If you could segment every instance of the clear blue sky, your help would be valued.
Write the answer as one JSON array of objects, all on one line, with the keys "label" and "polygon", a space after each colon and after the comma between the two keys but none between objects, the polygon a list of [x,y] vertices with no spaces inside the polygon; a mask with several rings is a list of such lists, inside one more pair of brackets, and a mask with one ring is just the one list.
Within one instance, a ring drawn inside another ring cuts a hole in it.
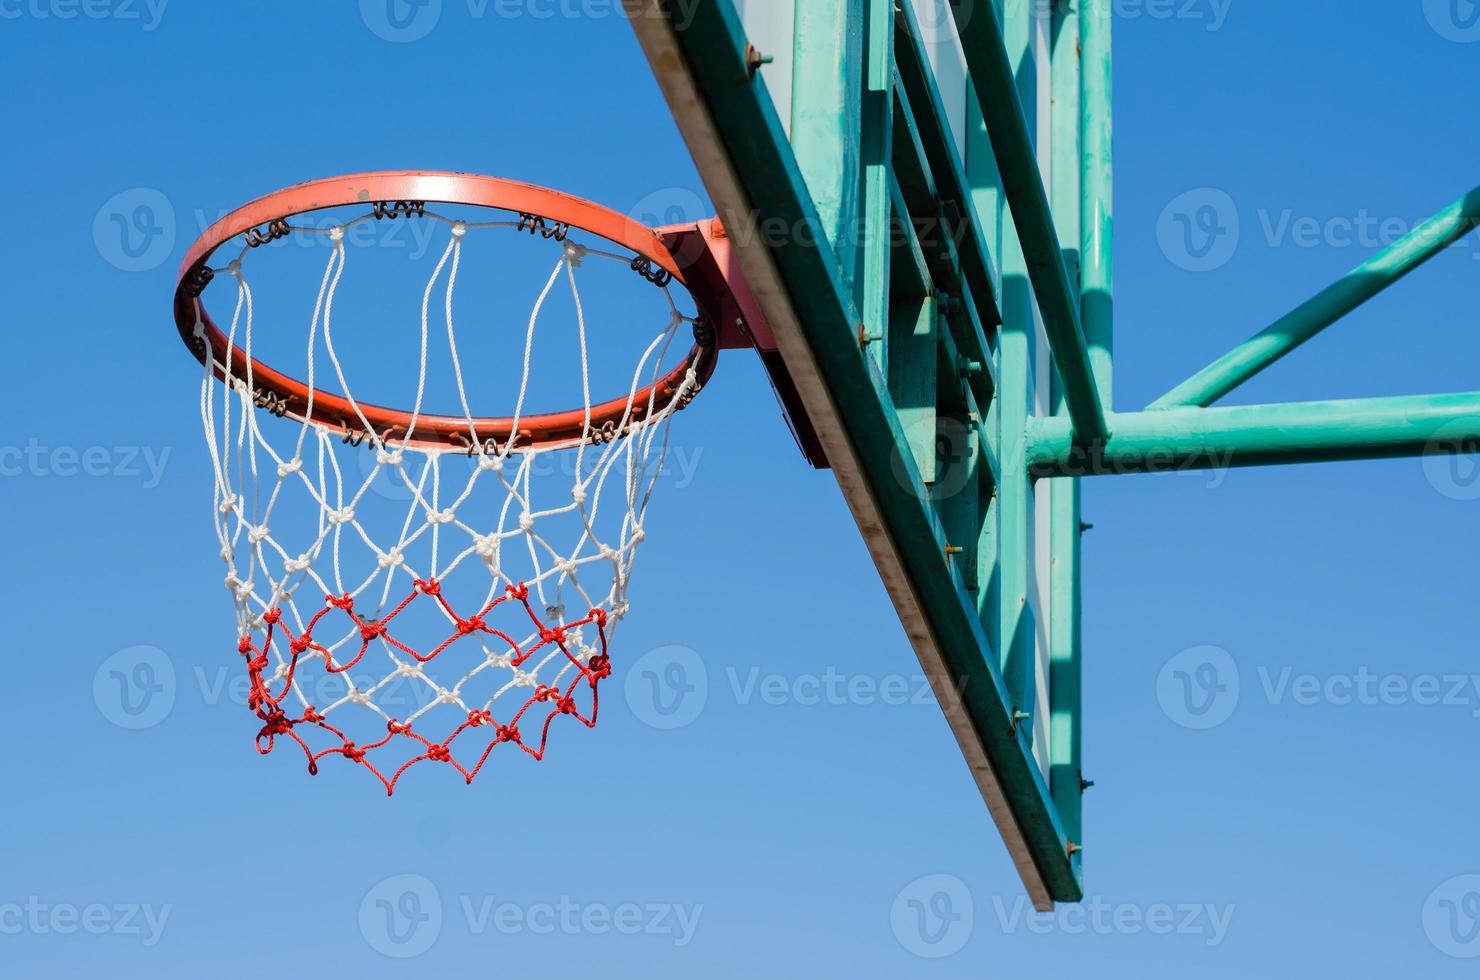
[{"label": "clear blue sky", "polygon": [[[556,186],[632,212],[704,193],[629,28],[602,3],[580,16],[533,16],[554,5],[446,2],[438,24],[416,43],[386,42],[355,3],[0,0],[1,159],[9,196],[0,250],[9,349],[3,392],[7,726],[0,766],[0,960],[8,977],[251,977],[270,970],[323,976],[862,977],[1472,977],[1479,947],[1480,845],[1474,833],[1480,696],[1473,625],[1480,498],[1474,467],[1405,461],[1095,481],[1086,486],[1085,572],[1088,908],[1051,919],[1025,918],[1018,881],[937,707],[919,693],[918,668],[832,479],[803,465],[754,360],[734,354],[675,434],[687,470],[658,488],[623,656],[685,658],[707,697],[670,729],[619,675],[600,729],[567,737],[540,767],[505,759],[472,787],[430,778],[390,801],[344,767],[310,780],[297,759],[251,751],[249,716],[218,687],[239,668],[209,520],[209,470],[196,412],[198,374],[168,316],[174,267],[204,216],[309,176],[396,167],[479,171]],[[1409,227],[1480,181],[1473,109],[1480,11],[1466,0],[1367,3],[1180,0],[1117,5],[1117,407],[1132,411],[1376,250],[1385,222]],[[1241,392],[1236,402],[1480,389],[1474,295],[1480,240],[1474,236]],[[1209,713],[1189,714],[1176,685],[1206,664],[1223,690]],[[1178,213],[1232,230],[1215,244],[1178,237]],[[926,934],[911,930],[912,900],[951,914]],[[845,692],[851,678],[903,696]],[[141,220],[124,245],[112,215]]]}]

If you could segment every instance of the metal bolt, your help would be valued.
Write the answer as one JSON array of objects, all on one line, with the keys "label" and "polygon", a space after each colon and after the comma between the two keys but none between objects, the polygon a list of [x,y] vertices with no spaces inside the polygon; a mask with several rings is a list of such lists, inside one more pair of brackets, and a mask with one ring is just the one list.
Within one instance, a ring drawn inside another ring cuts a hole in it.
[{"label": "metal bolt", "polygon": [[965,548],[948,544],[945,547],[945,553],[947,557],[963,554]]},{"label": "metal bolt", "polygon": [[1091,788],[1095,785],[1095,782],[1091,780],[1086,780],[1081,777],[1080,784],[1081,792],[1084,792]]},{"label": "metal bolt", "polygon": [[859,323],[857,328],[859,344],[861,348],[866,348],[871,343],[882,340],[882,334],[870,333],[865,324]]},{"label": "metal bolt", "polygon": [[1081,522],[1079,526],[1080,533],[1084,533],[1094,529],[1095,524],[1086,522]]},{"label": "metal bolt", "polygon": [[750,77],[754,79],[761,66],[775,62],[774,56],[764,54],[752,44],[747,43],[746,54],[746,62]]}]

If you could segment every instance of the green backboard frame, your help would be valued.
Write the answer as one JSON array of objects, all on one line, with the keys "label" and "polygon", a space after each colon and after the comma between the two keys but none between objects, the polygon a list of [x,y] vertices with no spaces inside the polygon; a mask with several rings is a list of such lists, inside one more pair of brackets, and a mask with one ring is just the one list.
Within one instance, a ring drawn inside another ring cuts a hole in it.
[{"label": "green backboard frame", "polygon": [[[1109,386],[1110,289],[1109,16],[1082,27],[1077,8],[1100,0],[990,4],[988,0],[711,0],[627,0],[628,13],[734,245],[795,389],[1029,895],[1040,910],[1083,898],[1081,857],[1080,500],[1078,479],[1033,480],[1026,462],[1029,421],[1061,416],[1083,431],[1103,433]],[[1102,110],[1085,133],[1083,100]],[[1081,239],[1093,250],[1081,272]]]},{"label": "green backboard frame", "polygon": [[628,14],[715,202],[777,351],[761,350],[811,458],[832,467],[1004,841],[1037,908],[1083,899],[1080,478],[1141,472],[1480,453],[1480,391],[1223,407],[1215,403],[1480,227],[1478,187],[1139,411],[1112,412],[1111,0],[743,0],[624,0]]}]

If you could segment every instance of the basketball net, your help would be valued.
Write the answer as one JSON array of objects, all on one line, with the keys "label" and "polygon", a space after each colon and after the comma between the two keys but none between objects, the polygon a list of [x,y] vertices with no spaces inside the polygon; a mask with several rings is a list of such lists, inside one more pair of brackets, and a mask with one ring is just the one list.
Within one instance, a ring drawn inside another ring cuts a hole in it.
[{"label": "basketball net", "polygon": [[[596,726],[600,683],[612,673],[609,647],[615,627],[628,612],[628,589],[648,503],[667,456],[671,417],[693,397],[701,383],[692,366],[674,394],[662,396],[655,382],[680,327],[702,322],[679,311],[666,276],[634,257],[582,246],[569,238],[571,228],[522,215],[519,221],[460,222],[415,208],[380,206],[345,225],[319,229],[275,222],[265,234],[253,230],[236,259],[202,277],[233,281],[237,293],[226,353],[206,356],[199,403],[214,472],[214,522],[235,611],[259,753],[289,742],[303,752],[311,774],[331,755],[368,769],[391,794],[407,769],[422,763],[443,763],[471,783],[500,744],[541,760],[555,727]],[[335,346],[335,296],[351,258],[344,233],[357,223],[401,216],[447,224],[449,238],[422,295],[416,397],[404,432],[377,432],[356,398]],[[529,316],[522,346],[523,369],[508,438],[494,441],[479,432],[467,393],[454,320],[454,298],[464,248],[479,235],[533,232],[536,247],[550,247],[555,264]],[[330,246],[306,338],[308,410],[293,413],[253,377],[254,307],[246,260],[259,245],[291,235],[325,235]],[[661,289],[670,312],[633,367],[625,415],[593,426],[587,317],[578,283],[584,262],[621,261]],[[556,346],[579,372],[585,411],[584,436],[560,445],[531,445],[519,438],[544,307],[555,289],[568,289],[575,309],[576,344],[564,335]],[[443,325],[455,391],[467,427],[466,448],[416,439],[427,383],[429,350]],[[314,421],[313,401],[328,375],[359,421],[347,432]],[[404,501],[404,514],[390,526],[360,519],[386,484]],[[201,301],[197,295],[195,339],[205,340]],[[298,535],[283,532],[296,509]]]}]

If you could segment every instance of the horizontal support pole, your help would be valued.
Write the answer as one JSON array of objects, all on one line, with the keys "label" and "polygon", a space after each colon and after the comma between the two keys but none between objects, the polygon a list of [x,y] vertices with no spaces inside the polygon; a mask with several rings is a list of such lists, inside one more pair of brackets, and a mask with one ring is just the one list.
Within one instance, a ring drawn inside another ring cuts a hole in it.
[{"label": "horizontal support pole", "polygon": [[1071,477],[1402,457],[1480,451],[1480,392],[1215,408],[1176,408],[1160,411],[1112,415],[1112,436],[1100,447],[1075,446],[1068,421],[1060,416],[1029,421],[1027,467],[1035,477]]},{"label": "horizontal support pole", "polygon": [[1392,285],[1480,225],[1480,188],[1474,190],[1397,242],[1148,406],[1154,411],[1181,406],[1209,406]]},{"label": "horizontal support pole", "polygon": [[1028,268],[1028,274],[1063,390],[1068,411],[1078,437],[1087,442],[1103,440],[1108,430],[1079,317],[1078,300],[1070,285],[1047,195],[1000,23],[989,7],[978,0],[950,0],[971,77],[999,171],[1000,178]]}]

